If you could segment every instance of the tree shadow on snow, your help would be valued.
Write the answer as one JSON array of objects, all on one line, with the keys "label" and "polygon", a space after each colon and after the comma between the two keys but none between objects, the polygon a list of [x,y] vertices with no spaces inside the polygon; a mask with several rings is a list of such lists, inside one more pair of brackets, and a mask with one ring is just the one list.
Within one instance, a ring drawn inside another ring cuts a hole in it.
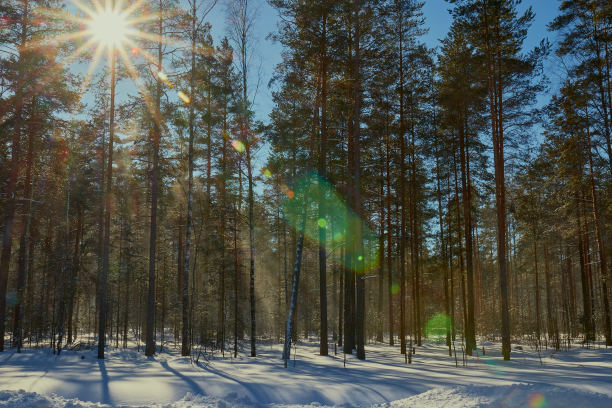
[{"label": "tree shadow on snow", "polygon": [[100,370],[101,376],[102,382],[101,380],[102,394],[102,403],[112,405],[112,401],[110,397],[109,384],[110,379],[107,372],[104,360],[98,360],[98,365]]},{"label": "tree shadow on snow", "polygon": [[161,361],[160,364],[164,369],[183,380],[191,389],[194,393],[204,395],[205,393],[201,387],[192,379],[182,374],[168,365],[167,361]]}]

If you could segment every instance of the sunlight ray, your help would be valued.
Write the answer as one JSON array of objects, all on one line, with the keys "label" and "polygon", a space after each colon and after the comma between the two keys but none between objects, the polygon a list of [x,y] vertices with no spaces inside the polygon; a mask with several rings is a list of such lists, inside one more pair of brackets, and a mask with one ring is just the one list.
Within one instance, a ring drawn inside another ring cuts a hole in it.
[{"label": "sunlight ray", "polygon": [[83,93],[89,88],[90,81],[94,74],[95,70],[99,64],[102,57],[104,51],[103,47],[99,45],[94,52],[94,55],[86,73],[83,78],[83,81],[80,88],[80,92]]},{"label": "sunlight ray", "polygon": [[154,105],[152,96],[149,91],[145,84],[143,84],[134,65],[131,61],[128,55],[126,54],[124,49],[120,49],[119,52],[126,66],[131,77],[134,81],[141,94],[144,99],[145,106],[153,118],[156,117]]},{"label": "sunlight ray", "polygon": [[[70,0],[71,4],[75,6],[80,10],[90,17],[96,14],[96,7],[93,9],[84,4],[82,1],[76,0]],[[97,4],[97,0],[96,2],[93,4]]]},{"label": "sunlight ray", "polygon": [[32,47],[36,47],[43,46],[49,44],[59,43],[77,40],[87,37],[89,35],[83,31],[77,31],[79,32],[67,33],[63,34],[46,39],[42,38],[40,40],[36,40],[28,42],[28,46]]},{"label": "sunlight ray", "polygon": [[[170,37],[165,36],[161,39],[163,44],[171,45],[175,45],[183,47],[187,47],[189,46],[188,42],[178,39]],[[157,34],[148,33],[139,31],[133,33],[134,37],[146,40],[157,42],[159,39],[159,35]]]}]

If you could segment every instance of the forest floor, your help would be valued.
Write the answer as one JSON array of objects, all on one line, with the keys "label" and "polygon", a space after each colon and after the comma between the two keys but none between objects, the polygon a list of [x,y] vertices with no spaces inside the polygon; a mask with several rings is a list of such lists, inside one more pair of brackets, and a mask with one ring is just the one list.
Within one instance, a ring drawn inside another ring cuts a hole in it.
[{"label": "forest floor", "polygon": [[512,350],[512,361],[503,361],[497,344],[485,343],[487,355],[469,358],[466,366],[462,366],[461,354],[458,349],[458,368],[443,344],[427,343],[416,349],[412,364],[406,364],[397,347],[379,344],[366,346],[367,360],[361,361],[349,354],[345,369],[342,352],[335,356],[332,343],[329,357],[318,356],[318,343],[299,343],[286,370],[280,357],[283,345],[259,343],[257,358],[246,357],[246,352],[233,359],[228,352],[223,358],[219,353],[200,358],[196,365],[173,348],[150,359],[134,349],[108,348],[106,360],[96,360],[96,349],[64,350],[59,358],[47,349],[26,349],[19,355],[13,349],[0,354],[0,407],[166,407],[170,408],[245,407],[293,407],[316,406],[351,407],[472,407],[483,406],[506,407],[612,407],[612,348],[574,348],[568,351],[545,350],[540,355],[525,345],[522,350]]}]

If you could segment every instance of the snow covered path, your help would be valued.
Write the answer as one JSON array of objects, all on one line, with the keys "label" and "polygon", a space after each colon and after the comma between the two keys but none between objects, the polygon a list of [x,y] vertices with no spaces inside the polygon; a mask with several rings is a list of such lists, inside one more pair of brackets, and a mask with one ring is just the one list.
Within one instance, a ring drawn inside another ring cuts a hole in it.
[{"label": "snow covered path", "polygon": [[[541,367],[537,354],[531,351],[513,351],[513,360],[504,363],[494,346],[488,346],[492,356],[471,358],[467,367],[456,367],[443,346],[431,344],[418,348],[412,364],[407,366],[397,348],[381,345],[368,345],[367,360],[362,362],[349,355],[344,369],[342,356],[319,357],[317,344],[300,344],[297,348],[297,363],[284,370],[280,359],[281,346],[260,344],[257,358],[241,357],[237,359],[215,357],[207,364],[191,365],[188,359],[171,352],[149,359],[133,350],[112,350],[105,361],[98,361],[94,350],[64,351],[58,359],[47,349],[41,351],[27,350],[20,355],[11,351],[0,354],[0,405],[15,407],[33,405],[36,398],[46,400],[46,406],[96,406],[89,404],[81,404],[75,400],[118,406],[170,406],[174,407],[245,406],[303,406],[308,405],[378,407],[447,406],[526,406],[539,407],[571,406],[612,407],[612,349],[574,349],[568,352],[557,352],[551,357],[551,349],[543,354]],[[27,393],[7,392],[24,389]],[[28,393],[46,394],[49,398]]]}]

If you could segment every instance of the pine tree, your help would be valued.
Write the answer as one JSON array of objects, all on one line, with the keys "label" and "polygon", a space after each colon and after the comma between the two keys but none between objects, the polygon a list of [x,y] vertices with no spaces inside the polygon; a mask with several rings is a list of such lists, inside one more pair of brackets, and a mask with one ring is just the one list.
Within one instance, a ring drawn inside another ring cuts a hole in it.
[{"label": "pine tree", "polygon": [[531,7],[519,16],[517,10],[520,0],[507,0],[471,2],[460,0],[449,1],[456,5],[453,14],[458,23],[463,26],[468,34],[468,40],[475,48],[485,73],[489,99],[489,110],[495,174],[497,222],[497,253],[501,299],[502,345],[502,354],[507,361],[510,357],[510,323],[508,293],[507,236],[506,183],[504,148],[507,140],[514,135],[506,133],[509,123],[516,124],[520,130],[530,123],[527,119],[529,112],[526,108],[534,99],[540,87],[533,83],[542,55],[545,51],[545,43],[526,56],[520,52],[529,27],[534,17]]}]

